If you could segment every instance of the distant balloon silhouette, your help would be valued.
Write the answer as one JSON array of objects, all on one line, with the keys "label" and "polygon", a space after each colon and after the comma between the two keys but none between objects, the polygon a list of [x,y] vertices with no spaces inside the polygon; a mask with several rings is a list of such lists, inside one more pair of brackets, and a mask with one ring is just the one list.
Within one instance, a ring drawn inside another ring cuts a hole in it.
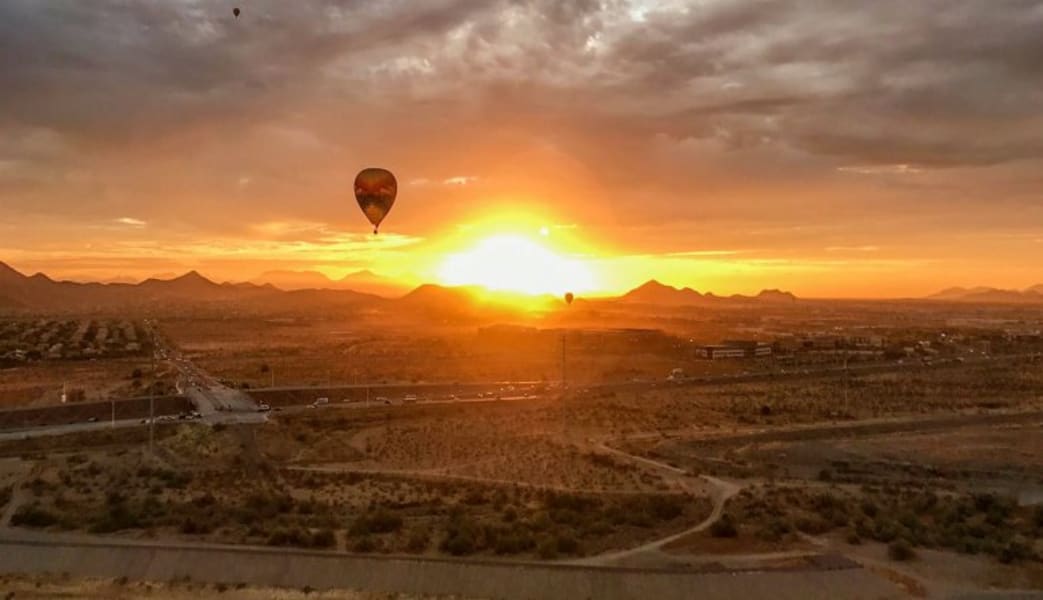
[{"label": "distant balloon silhouette", "polygon": [[366,168],[359,172],[354,183],[355,196],[360,208],[374,227],[374,234],[378,233],[378,227],[394,204],[397,193],[397,181],[391,172],[382,168]]},{"label": "distant balloon silhouette", "polygon": [[573,302],[574,298],[574,294],[571,292],[567,292],[564,296],[565,301],[567,305],[571,305]]},{"label": "distant balloon silhouette", "polygon": [[240,16],[240,9],[237,7],[235,7],[232,12],[233,12],[234,17],[237,18]]}]

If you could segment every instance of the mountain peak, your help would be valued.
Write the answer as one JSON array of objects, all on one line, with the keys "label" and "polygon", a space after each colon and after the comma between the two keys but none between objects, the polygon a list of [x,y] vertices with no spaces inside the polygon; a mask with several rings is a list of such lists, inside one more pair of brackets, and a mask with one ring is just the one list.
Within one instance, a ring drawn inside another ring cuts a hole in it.
[{"label": "mountain peak", "polygon": [[1,261],[0,262],[0,279],[25,279],[24,275],[7,264]]},{"label": "mountain peak", "polygon": [[652,278],[647,282],[621,296],[624,301],[631,302],[653,304],[668,304],[679,305],[697,301],[703,297],[700,293],[688,287],[680,289],[664,284]]},{"label": "mountain peak", "polygon": [[757,294],[756,298],[759,300],[781,302],[792,302],[796,301],[796,296],[790,292],[777,289],[765,289]]}]

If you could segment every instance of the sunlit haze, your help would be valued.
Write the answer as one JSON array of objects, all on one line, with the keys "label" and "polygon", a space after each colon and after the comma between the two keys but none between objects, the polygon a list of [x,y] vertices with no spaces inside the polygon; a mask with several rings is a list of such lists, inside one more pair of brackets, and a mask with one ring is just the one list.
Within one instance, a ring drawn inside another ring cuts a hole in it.
[{"label": "sunlit haze", "polygon": [[478,285],[493,290],[513,291],[528,294],[543,294],[547,293],[561,295],[567,292],[585,292],[597,289],[590,271],[582,261],[559,256],[537,241],[514,235],[499,235],[484,239],[472,249],[448,256],[439,272],[440,281],[448,285]]}]

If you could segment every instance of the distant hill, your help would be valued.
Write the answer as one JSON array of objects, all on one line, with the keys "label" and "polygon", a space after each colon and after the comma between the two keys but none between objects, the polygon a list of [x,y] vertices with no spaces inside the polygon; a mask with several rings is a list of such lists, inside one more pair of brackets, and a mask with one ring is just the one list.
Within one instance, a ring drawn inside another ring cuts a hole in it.
[{"label": "distant hill", "polygon": [[619,298],[621,302],[648,304],[671,305],[678,305],[695,304],[704,299],[703,295],[688,287],[680,289],[663,284],[653,279],[630,291]]},{"label": "distant hill", "polygon": [[797,302],[797,298],[792,293],[775,289],[762,291],[754,296],[734,295],[725,297],[717,296],[712,293],[703,294],[689,287],[677,288],[663,284],[655,280],[651,280],[619,297],[618,301],[626,303],[658,305],[667,306],[709,306],[723,304],[750,304],[769,303],[776,304]]},{"label": "distant hill", "polygon": [[[315,288],[282,290],[270,283],[217,283],[194,271],[168,279],[152,277],[138,284],[55,281],[43,274],[27,276],[0,261],[0,309],[11,311],[48,312],[84,312],[134,309],[183,311],[211,306],[222,311],[250,312],[268,314],[299,311],[317,311],[384,320],[391,316],[407,319],[417,317],[448,322],[475,322],[523,313],[535,307],[553,309],[562,304],[560,299],[548,296],[535,302],[528,298],[525,304],[511,303],[516,297],[506,293],[489,292],[481,288],[422,285],[400,297],[390,298],[355,290]],[[352,282],[372,283],[384,280],[369,272],[359,272],[344,278],[333,284],[346,285]]]},{"label": "distant hill", "polygon": [[171,279],[150,278],[138,284],[56,281],[41,273],[27,277],[0,261],[0,307],[33,311],[75,311],[110,310],[136,306],[160,307],[169,305],[180,306],[235,301],[246,301],[271,295],[276,289],[252,284],[218,284],[193,271]]},{"label": "distant hill", "polygon": [[928,296],[927,299],[969,303],[1027,304],[1043,303],[1043,283],[1023,290],[1014,290],[986,287],[963,288],[959,287],[949,288]]},{"label": "distant hill", "polygon": [[252,279],[251,282],[257,284],[269,284],[284,290],[326,289],[331,290],[350,290],[386,296],[400,296],[407,292],[408,288],[390,279],[366,270],[351,273],[338,280],[332,279],[317,271],[274,270],[266,272]]}]

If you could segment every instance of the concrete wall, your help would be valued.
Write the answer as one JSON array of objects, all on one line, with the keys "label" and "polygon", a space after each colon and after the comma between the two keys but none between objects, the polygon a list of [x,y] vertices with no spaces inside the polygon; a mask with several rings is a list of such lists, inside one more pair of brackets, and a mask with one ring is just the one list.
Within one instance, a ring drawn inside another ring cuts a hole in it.
[{"label": "concrete wall", "polygon": [[633,598],[667,600],[746,598],[769,598],[776,600],[826,598],[901,598],[895,587],[863,569],[793,572],[743,573],[687,573],[519,563],[378,557],[282,550],[83,543],[67,542],[0,541],[0,573],[68,573],[75,576],[126,577],[137,580],[163,581],[187,576],[198,582],[244,583],[301,589],[306,585],[316,589],[338,588],[385,592],[450,595],[507,600],[574,600],[578,599],[619,600]]}]

